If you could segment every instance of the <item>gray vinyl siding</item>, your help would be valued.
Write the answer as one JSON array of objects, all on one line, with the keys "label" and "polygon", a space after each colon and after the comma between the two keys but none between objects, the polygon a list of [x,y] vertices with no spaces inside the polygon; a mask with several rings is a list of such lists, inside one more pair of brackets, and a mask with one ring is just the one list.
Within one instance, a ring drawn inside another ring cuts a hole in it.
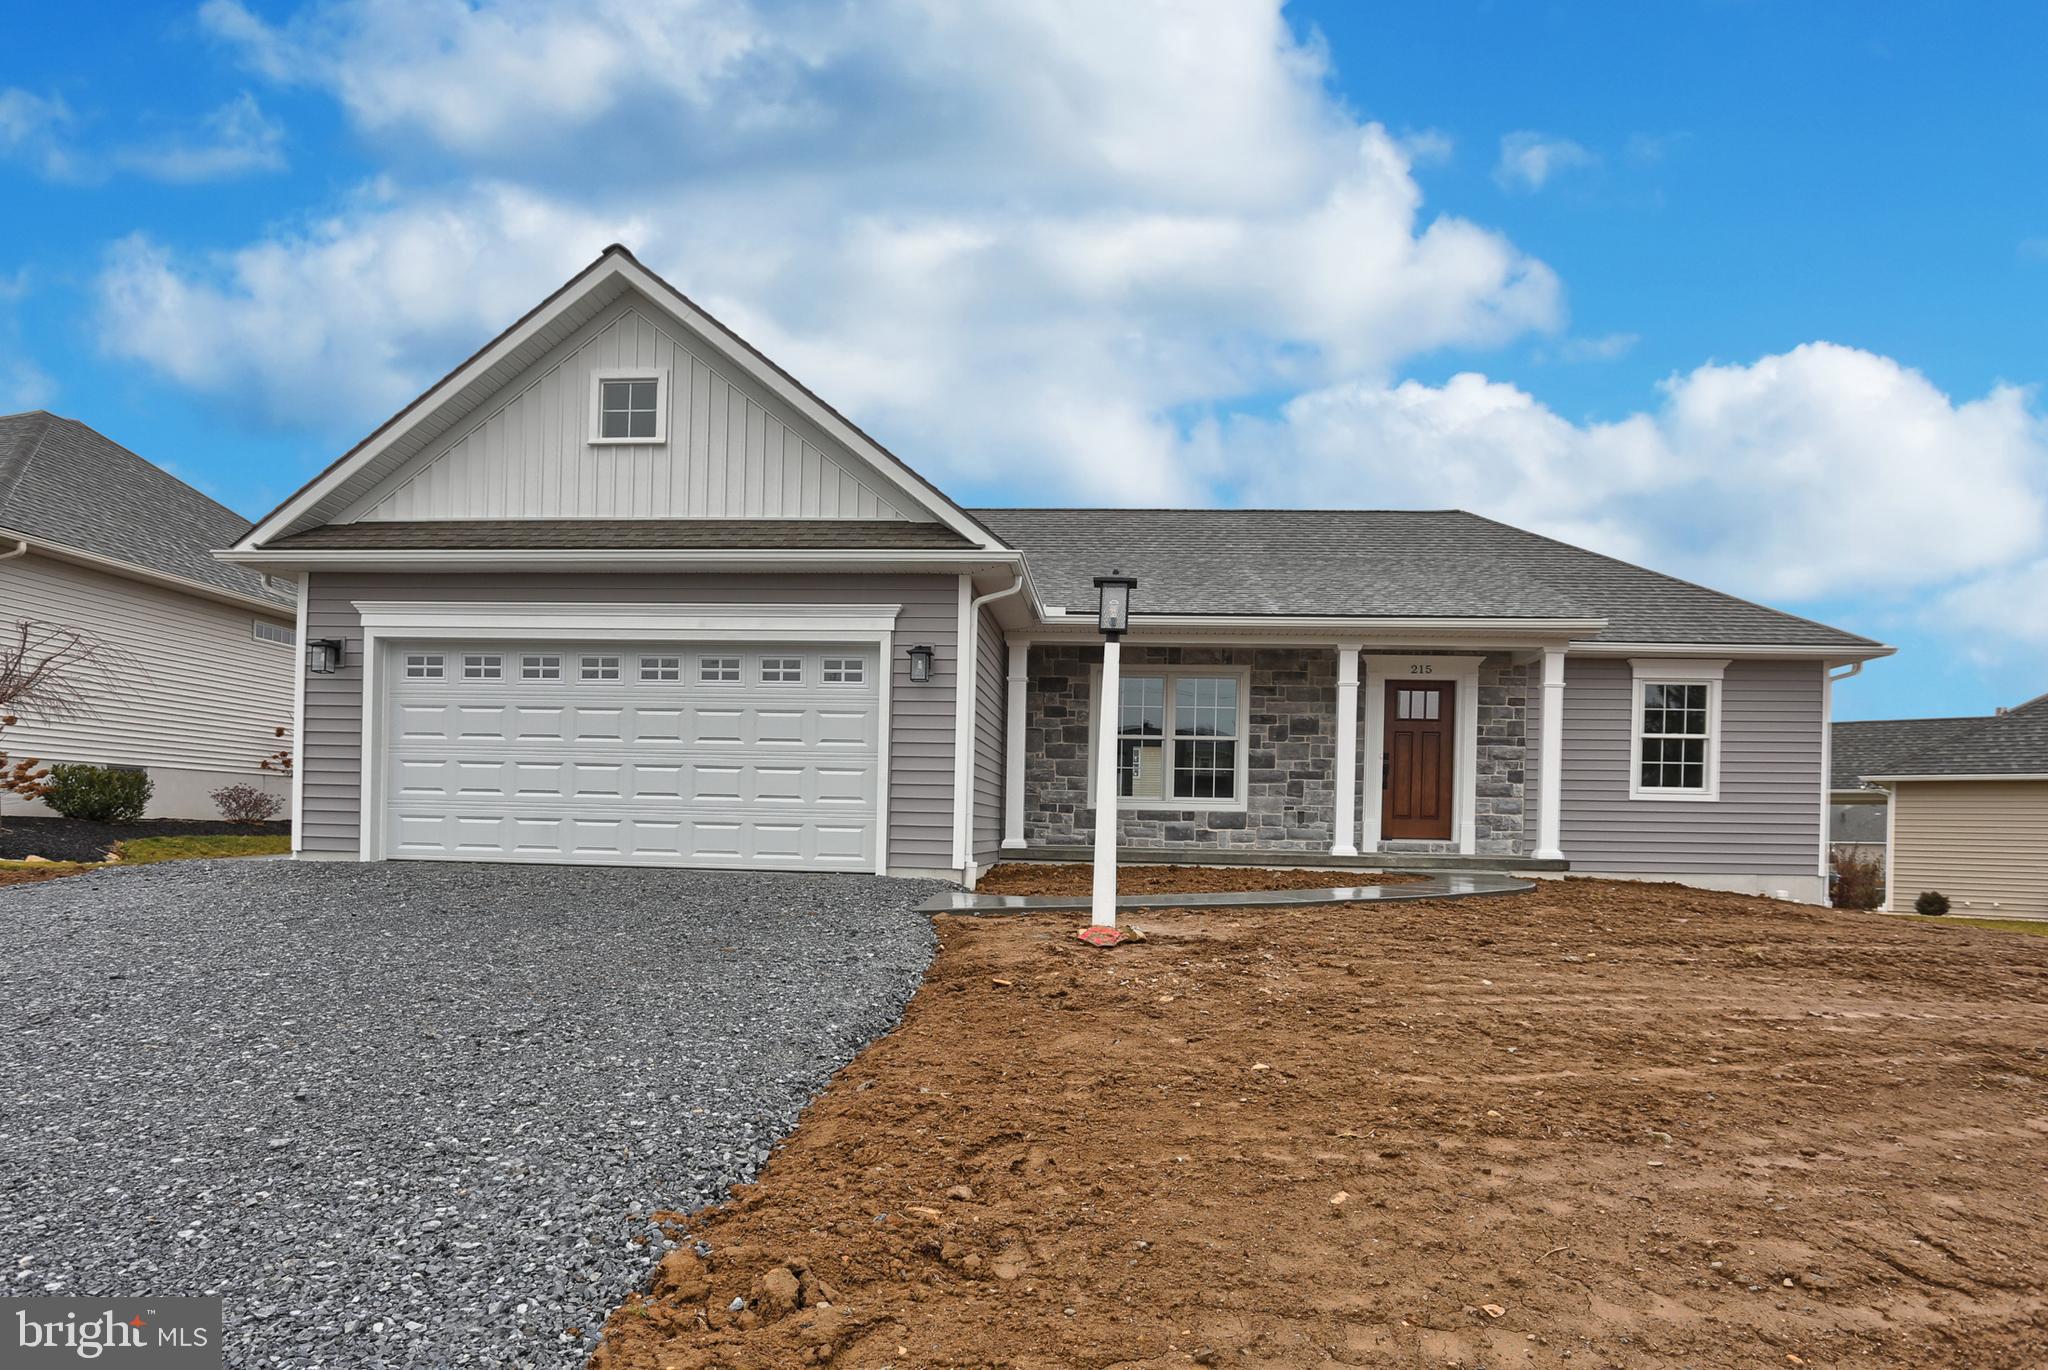
[{"label": "gray vinyl siding", "polygon": [[[506,384],[500,396],[459,429],[389,476],[339,520],[665,517],[927,519],[859,460],[723,361],[717,349],[692,335],[634,294],[589,321]],[[590,440],[593,372],[620,369],[667,373],[666,442],[593,445]]]},{"label": "gray vinyl siding", "polygon": [[[74,718],[24,718],[0,737],[0,749],[49,762],[78,762],[221,773],[258,785],[266,779],[259,762],[283,746],[275,730],[291,723],[297,648],[254,638],[257,620],[291,631],[295,627],[289,607],[264,613],[33,552],[0,561],[0,620],[38,620],[79,629],[97,641],[105,658],[103,673],[80,672],[88,709]],[[210,802],[197,816],[213,817]]]},{"label": "gray vinyl siding", "polygon": [[1816,875],[1819,867],[1822,746],[1822,664],[1814,661],[1735,660],[1727,666],[1722,686],[1719,800],[1695,802],[1630,799],[1629,773],[1634,690],[1631,663],[1623,658],[1570,657],[1567,661],[1563,738],[1562,841],[1565,856],[1576,870],[1651,873]]},{"label": "gray vinyl siding", "polygon": [[975,862],[993,862],[1000,854],[1004,800],[1004,754],[1007,713],[1007,644],[991,610],[982,609],[978,629],[975,708],[972,853]]},{"label": "gray vinyl siding", "polygon": [[[358,850],[361,779],[362,634],[355,600],[707,603],[900,603],[893,653],[888,832],[888,863],[895,868],[947,869],[952,865],[953,724],[957,676],[958,577],[954,576],[834,576],[661,574],[415,574],[315,572],[309,580],[308,634],[312,638],[341,638],[348,643],[344,669],[330,676],[308,676],[303,746],[304,850],[353,854]],[[934,679],[924,686],[909,683],[906,648],[926,644],[935,649]]]}]

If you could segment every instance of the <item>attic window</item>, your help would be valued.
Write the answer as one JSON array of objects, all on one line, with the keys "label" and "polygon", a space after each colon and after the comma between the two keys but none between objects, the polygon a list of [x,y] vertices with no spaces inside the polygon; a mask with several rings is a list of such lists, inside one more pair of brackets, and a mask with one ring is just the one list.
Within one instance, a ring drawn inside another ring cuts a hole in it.
[{"label": "attic window", "polygon": [[668,373],[663,370],[604,370],[593,374],[590,442],[597,444],[658,444],[666,441],[668,398]]}]

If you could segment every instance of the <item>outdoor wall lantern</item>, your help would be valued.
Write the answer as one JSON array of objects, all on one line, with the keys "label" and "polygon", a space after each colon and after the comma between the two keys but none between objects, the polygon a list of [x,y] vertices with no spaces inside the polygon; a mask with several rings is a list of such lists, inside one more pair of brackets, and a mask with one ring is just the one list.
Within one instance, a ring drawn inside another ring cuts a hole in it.
[{"label": "outdoor wall lantern", "polygon": [[934,650],[931,646],[925,645],[908,648],[908,654],[910,661],[909,678],[912,683],[921,684],[929,683],[932,679]]},{"label": "outdoor wall lantern", "polygon": [[306,642],[306,670],[312,674],[333,674],[340,668],[345,645],[341,639],[313,639]]},{"label": "outdoor wall lantern", "polygon": [[1116,850],[1120,788],[1116,721],[1120,706],[1120,638],[1129,628],[1130,600],[1137,581],[1117,570],[1093,581],[1099,592],[1098,624],[1104,640],[1096,730],[1095,832],[1090,926],[1077,935],[1096,946],[1112,946],[1123,939],[1116,922]]}]

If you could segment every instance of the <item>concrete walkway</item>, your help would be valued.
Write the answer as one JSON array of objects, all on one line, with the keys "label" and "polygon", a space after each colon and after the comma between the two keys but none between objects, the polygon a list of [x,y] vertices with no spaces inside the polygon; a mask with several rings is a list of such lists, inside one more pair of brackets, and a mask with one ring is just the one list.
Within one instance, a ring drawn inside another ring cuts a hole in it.
[{"label": "concrete walkway", "polygon": [[[1534,889],[1533,882],[1491,872],[1435,872],[1418,881],[1389,885],[1342,886],[1323,889],[1291,889],[1119,896],[1115,905],[1120,910],[1222,907],[1262,907],[1408,901],[1522,893]],[[936,895],[919,905],[919,912],[1018,912],[1087,910],[1092,902],[1088,894],[1028,896],[980,894],[966,891],[949,891]]]}]

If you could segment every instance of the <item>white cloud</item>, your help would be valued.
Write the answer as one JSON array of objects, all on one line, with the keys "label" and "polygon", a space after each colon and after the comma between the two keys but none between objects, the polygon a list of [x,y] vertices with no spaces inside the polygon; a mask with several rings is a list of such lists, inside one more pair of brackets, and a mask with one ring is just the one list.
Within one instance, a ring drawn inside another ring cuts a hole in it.
[{"label": "white cloud", "polygon": [[1560,173],[1596,166],[1598,158],[1582,145],[1570,139],[1524,130],[1509,133],[1501,139],[1499,158],[1493,174],[1496,182],[1505,190],[1530,193],[1540,190]]},{"label": "white cloud", "polygon": [[205,115],[196,129],[160,141],[119,151],[112,160],[119,166],[161,181],[190,183],[220,180],[254,172],[284,169],[284,128],[265,114],[253,96],[246,92]]},{"label": "white cloud", "polygon": [[1618,359],[1633,350],[1640,340],[1640,335],[1632,332],[1617,332],[1596,336],[1577,336],[1560,339],[1548,352],[1558,360],[1571,363],[1606,361]]},{"label": "white cloud", "polygon": [[[614,235],[938,479],[962,480],[1040,469],[1084,498],[1151,500],[1194,493],[1177,410],[1382,371],[1430,348],[1491,345],[1560,321],[1557,279],[1495,232],[1424,210],[1410,144],[1350,116],[1326,91],[1323,53],[1292,35],[1274,4],[959,6],[903,0],[855,11],[820,3],[764,17],[739,0],[662,3],[328,6],[273,27],[230,0],[212,0],[205,21],[263,74],[330,90],[366,135],[455,157],[475,179],[353,204],[322,225],[199,263],[131,242],[101,283],[114,345],[187,383],[284,416],[315,400],[326,414],[375,414],[520,313]],[[438,309],[426,315],[374,302],[410,286],[395,273],[432,268]],[[519,226],[533,216],[590,228],[534,238]],[[431,263],[399,242],[444,253]]]},{"label": "white cloud", "polygon": [[0,88],[0,157],[22,160],[50,179],[68,179],[77,174],[74,161],[65,144],[65,136],[76,118],[63,99],[55,96],[40,96],[18,87]]},{"label": "white cloud", "polygon": [[[115,354],[144,360],[181,385],[233,396],[238,412],[288,426],[315,428],[389,413],[578,268],[612,238],[645,233],[645,224],[631,219],[605,220],[570,212],[509,186],[484,186],[459,200],[430,205],[366,207],[242,249],[197,262],[180,261],[151,239],[137,234],[116,245],[100,281],[104,344]],[[503,307],[508,299],[527,302],[511,315]]]},{"label": "white cloud", "polygon": [[1815,342],[1744,365],[1707,365],[1665,382],[1657,406],[1614,423],[1573,423],[1513,386],[1466,373],[1443,385],[1352,383],[1298,396],[1274,422],[1240,422],[1227,439],[1256,455],[1240,493],[1252,502],[1325,503],[1336,489],[1373,504],[1465,507],[1737,591],[1797,601],[1825,594],[1944,586],[2003,569],[2043,548],[2048,492],[2048,430],[2022,391],[2005,385],[1960,404],[1891,359],[1843,346]]}]

